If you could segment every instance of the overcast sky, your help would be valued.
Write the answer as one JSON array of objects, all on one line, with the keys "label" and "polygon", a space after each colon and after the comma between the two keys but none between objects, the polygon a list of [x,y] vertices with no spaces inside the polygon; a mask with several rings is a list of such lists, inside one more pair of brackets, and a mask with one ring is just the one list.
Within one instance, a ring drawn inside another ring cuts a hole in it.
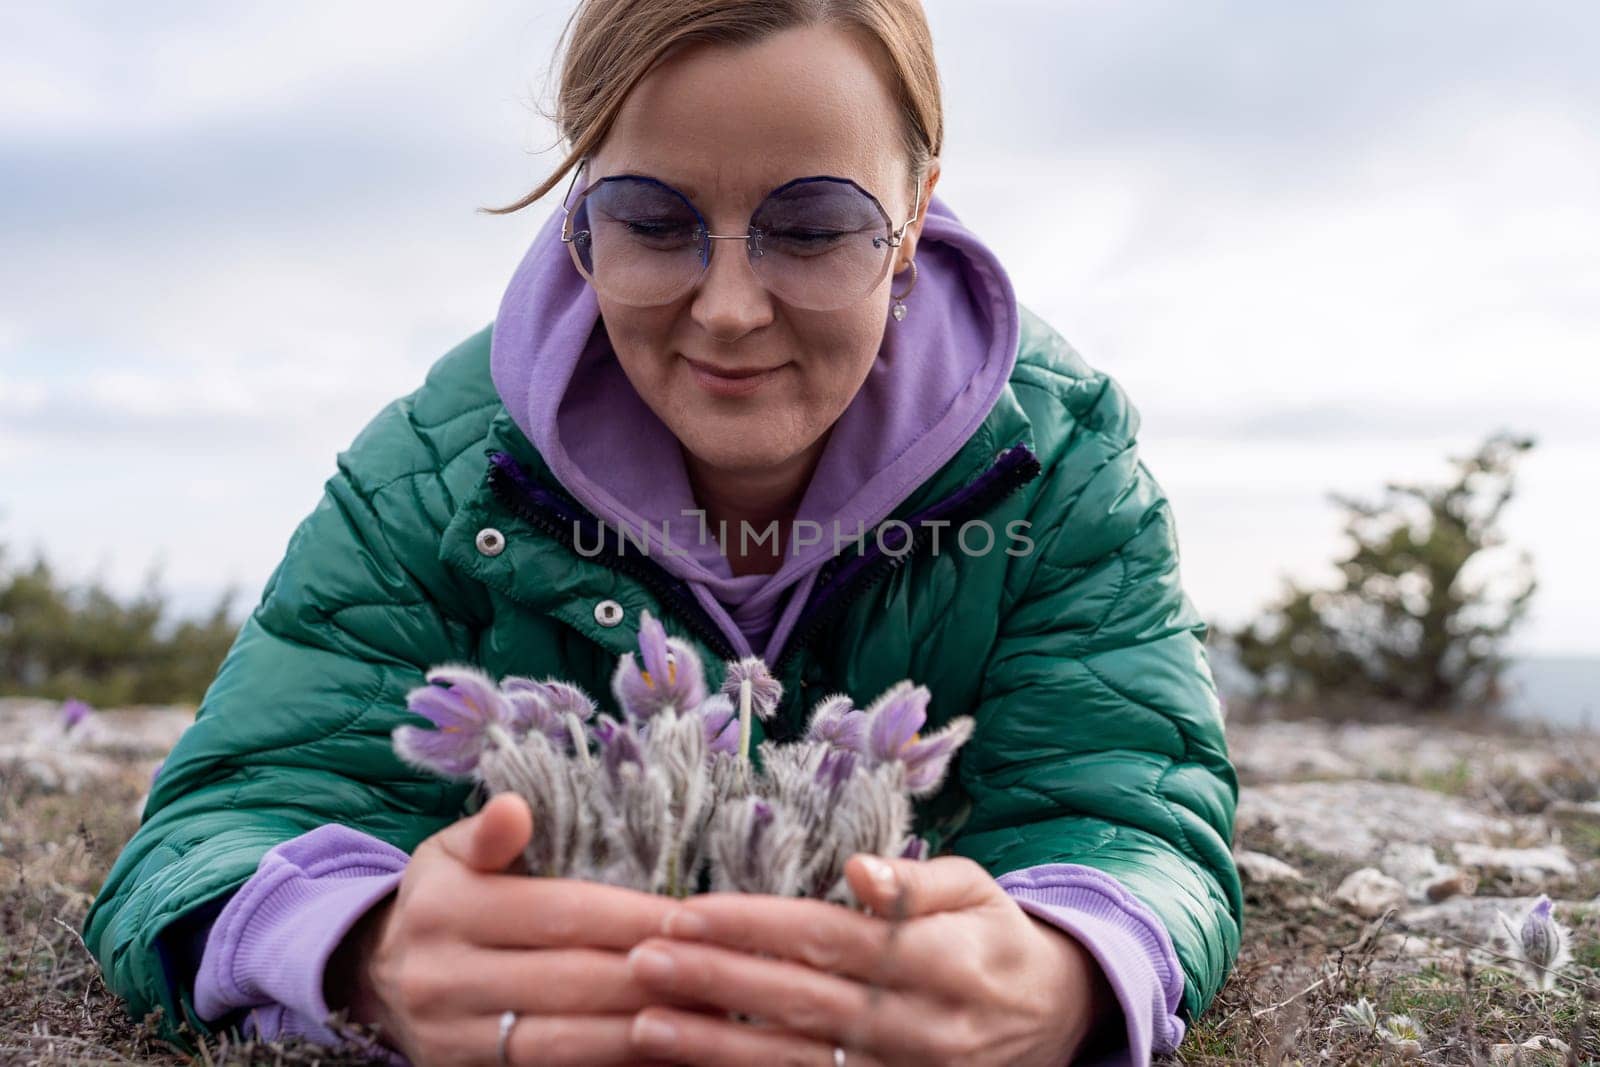
[{"label": "overcast sky", "polygon": [[[1511,543],[1532,552],[1543,584],[1519,651],[1600,654],[1595,524],[1600,505],[1600,4],[1568,2],[1105,2],[928,0],[948,108],[940,196],[1005,262],[1021,299],[1126,388],[1142,413],[1141,454],[1174,503],[1186,589],[1208,619],[1237,623],[1275,595],[1285,574],[1325,582],[1342,539],[1329,490],[1366,495],[1391,479],[1442,479],[1447,461],[1501,427],[1538,435],[1504,522]],[[413,388],[443,351],[492,319],[506,281],[557,197],[508,218],[474,212],[516,198],[551,169],[553,134],[535,110],[568,3],[6,4],[0,19],[0,542],[27,556],[37,547],[67,575],[134,591],[153,565],[186,609],[198,610],[231,581],[248,609],[349,441],[382,405]]]}]

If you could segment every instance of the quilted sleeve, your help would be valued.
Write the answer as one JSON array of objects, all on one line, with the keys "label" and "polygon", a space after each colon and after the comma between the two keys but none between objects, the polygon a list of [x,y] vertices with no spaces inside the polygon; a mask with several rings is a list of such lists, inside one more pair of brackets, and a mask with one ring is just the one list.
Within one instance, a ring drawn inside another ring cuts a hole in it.
[{"label": "quilted sleeve", "polygon": [[1206,626],[1180,586],[1178,545],[1170,503],[1136,452],[1137,414],[1115,381],[1097,374],[1092,394],[1074,419],[1054,418],[1060,440],[1041,440],[1042,479],[1028,510],[1033,550],[1015,559],[976,711],[977,728],[958,761],[959,781],[972,806],[948,850],[974,859],[995,875],[1047,863],[1077,863],[1109,873],[1160,918],[1181,961],[1185,978],[1182,1011],[1191,1018],[1207,1007],[1234,963],[1240,940],[1242,893],[1230,849],[1238,784],[1226,748],[1221,707],[1203,644]]},{"label": "quilted sleeve", "polygon": [[414,426],[408,397],[381,412],[339,459],[318,503],[295,529],[279,562],[153,788],[137,831],[119,856],[85,918],[83,938],[135,1021],[159,1009],[158,1030],[168,1040],[194,1052],[193,1036],[179,1033],[180,1023],[210,1038],[216,1031],[194,1012],[192,957],[183,939],[199,917],[210,915],[253,874],[271,848],[329,822],[351,826],[410,853],[420,841],[461,815],[471,784],[446,781],[405,766],[391,751],[392,727],[422,720],[406,708],[405,696],[435,663],[470,661],[476,634],[474,593],[438,561],[439,539],[454,504],[437,472],[442,462]]}]

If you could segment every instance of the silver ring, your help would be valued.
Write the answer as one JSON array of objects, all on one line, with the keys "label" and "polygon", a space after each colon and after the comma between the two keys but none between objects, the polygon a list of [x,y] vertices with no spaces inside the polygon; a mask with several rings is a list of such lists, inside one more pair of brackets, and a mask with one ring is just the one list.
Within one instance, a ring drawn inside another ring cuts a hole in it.
[{"label": "silver ring", "polygon": [[840,1046],[836,1045],[833,1050],[833,1061],[834,1067],[844,1067],[846,1057],[845,1050]]},{"label": "silver ring", "polygon": [[510,1067],[507,1055],[508,1038],[518,1018],[517,1012],[508,1009],[501,1015],[499,1023],[499,1034],[497,1046],[497,1061],[501,1067]]}]

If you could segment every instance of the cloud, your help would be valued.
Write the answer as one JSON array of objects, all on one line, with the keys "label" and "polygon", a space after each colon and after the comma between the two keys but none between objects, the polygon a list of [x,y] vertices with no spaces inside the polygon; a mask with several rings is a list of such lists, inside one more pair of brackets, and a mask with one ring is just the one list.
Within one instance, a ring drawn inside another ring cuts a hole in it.
[{"label": "cloud", "polygon": [[[1390,478],[1423,477],[1500,425],[1541,435],[1509,519],[1547,577],[1528,647],[1571,649],[1598,590],[1583,529],[1570,518],[1572,487],[1591,477],[1600,433],[1586,400],[1599,390],[1600,280],[1600,70],[1589,55],[1600,7],[1542,0],[1512,8],[1488,1],[1290,6],[1240,0],[1213,3],[929,0],[948,117],[940,194],[1000,255],[1022,300],[1127,389],[1142,414],[1141,450],[1175,502],[1187,582],[1204,613],[1240,617],[1276,591],[1277,573],[1323,574],[1338,542],[1328,489],[1363,492]],[[13,5],[0,12],[0,426],[0,539],[39,543],[69,570],[99,561],[128,586],[160,555],[183,590],[261,583],[333,468],[333,458],[384,404],[416,387],[435,358],[493,318],[503,287],[554,198],[507,219],[473,211],[516,198],[554,166],[551,131],[531,111],[569,5],[287,4],[245,8],[101,4]]]}]

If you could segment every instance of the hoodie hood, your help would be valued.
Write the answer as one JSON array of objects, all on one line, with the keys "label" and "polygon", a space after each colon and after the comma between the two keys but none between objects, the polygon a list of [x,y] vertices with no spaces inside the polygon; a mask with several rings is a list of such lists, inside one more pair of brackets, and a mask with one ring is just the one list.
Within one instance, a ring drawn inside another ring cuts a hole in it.
[{"label": "hoodie hood", "polygon": [[854,398],[835,423],[793,521],[818,523],[817,543],[790,546],[776,573],[734,576],[715,536],[704,536],[678,439],[634,390],[610,346],[593,289],[574,267],[560,236],[563,214],[554,212],[534,239],[502,298],[491,336],[491,377],[513,420],[544,459],[557,481],[599,519],[636,541],[648,537],[650,558],[687,583],[739,653],[773,658],[796,619],[821,566],[863,529],[868,532],[958,451],[980,424],[1004,388],[1015,362],[1020,326],[1014,289],[997,258],[936,195],[929,199],[916,256],[918,279],[901,322],[888,316],[877,358]]}]

